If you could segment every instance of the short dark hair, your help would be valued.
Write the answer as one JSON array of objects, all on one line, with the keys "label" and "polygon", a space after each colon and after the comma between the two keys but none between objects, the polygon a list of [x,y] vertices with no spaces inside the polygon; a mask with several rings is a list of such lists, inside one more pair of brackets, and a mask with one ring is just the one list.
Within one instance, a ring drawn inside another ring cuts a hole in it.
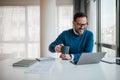
[{"label": "short dark hair", "polygon": [[86,17],[87,19],[87,15],[86,14],[82,12],[77,12],[79,13],[75,13],[73,21],[74,20],[75,22],[77,18],[82,17]]}]

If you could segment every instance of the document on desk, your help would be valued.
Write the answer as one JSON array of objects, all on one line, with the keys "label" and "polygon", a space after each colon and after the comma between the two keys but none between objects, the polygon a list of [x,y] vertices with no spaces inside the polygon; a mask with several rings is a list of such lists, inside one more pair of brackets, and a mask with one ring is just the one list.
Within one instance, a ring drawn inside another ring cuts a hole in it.
[{"label": "document on desk", "polygon": [[25,72],[25,73],[38,74],[45,73],[49,73],[53,71],[55,64],[55,59],[43,58],[39,60],[41,61],[29,67]]}]

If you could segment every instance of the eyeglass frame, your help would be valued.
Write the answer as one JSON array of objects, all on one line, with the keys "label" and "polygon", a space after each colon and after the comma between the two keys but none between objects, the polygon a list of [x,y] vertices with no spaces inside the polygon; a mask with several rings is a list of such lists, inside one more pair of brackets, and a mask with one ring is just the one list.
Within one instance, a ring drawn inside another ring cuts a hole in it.
[{"label": "eyeglass frame", "polygon": [[82,24],[75,22],[77,26],[81,26],[80,27],[84,26],[84,27],[88,25],[88,23]]}]

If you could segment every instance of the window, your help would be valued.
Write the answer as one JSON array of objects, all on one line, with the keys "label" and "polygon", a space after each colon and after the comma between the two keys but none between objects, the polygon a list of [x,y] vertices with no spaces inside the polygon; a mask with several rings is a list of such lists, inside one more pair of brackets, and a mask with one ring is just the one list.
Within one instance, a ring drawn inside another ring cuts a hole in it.
[{"label": "window", "polygon": [[[103,45],[107,44],[111,46],[114,46],[112,45],[116,46],[116,0],[108,0],[110,1],[106,0],[101,0],[101,42]],[[106,47],[108,46],[105,46],[101,48],[103,52],[104,51],[107,52],[106,57],[115,57],[116,54],[116,50],[113,50],[113,48],[109,49],[109,48]]]},{"label": "window", "polygon": [[101,0],[101,42],[103,43],[114,44],[115,46],[116,42],[116,7],[115,9],[116,5],[115,6],[116,2],[115,0],[108,0],[110,1],[106,0]]},{"label": "window", "polygon": [[1,7],[0,8],[0,54],[14,54],[16,55],[15,58],[30,58],[39,57],[40,49],[40,10],[39,6],[3,6]]}]

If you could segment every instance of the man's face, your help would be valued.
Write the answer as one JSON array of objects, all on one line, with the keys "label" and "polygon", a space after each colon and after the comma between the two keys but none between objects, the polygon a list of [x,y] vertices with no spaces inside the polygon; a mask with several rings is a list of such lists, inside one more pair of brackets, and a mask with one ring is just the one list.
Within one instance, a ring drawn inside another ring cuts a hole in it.
[{"label": "man's face", "polygon": [[77,21],[73,21],[73,26],[75,30],[78,34],[83,34],[83,33],[87,26],[87,21],[86,17],[80,17],[75,20]]}]

